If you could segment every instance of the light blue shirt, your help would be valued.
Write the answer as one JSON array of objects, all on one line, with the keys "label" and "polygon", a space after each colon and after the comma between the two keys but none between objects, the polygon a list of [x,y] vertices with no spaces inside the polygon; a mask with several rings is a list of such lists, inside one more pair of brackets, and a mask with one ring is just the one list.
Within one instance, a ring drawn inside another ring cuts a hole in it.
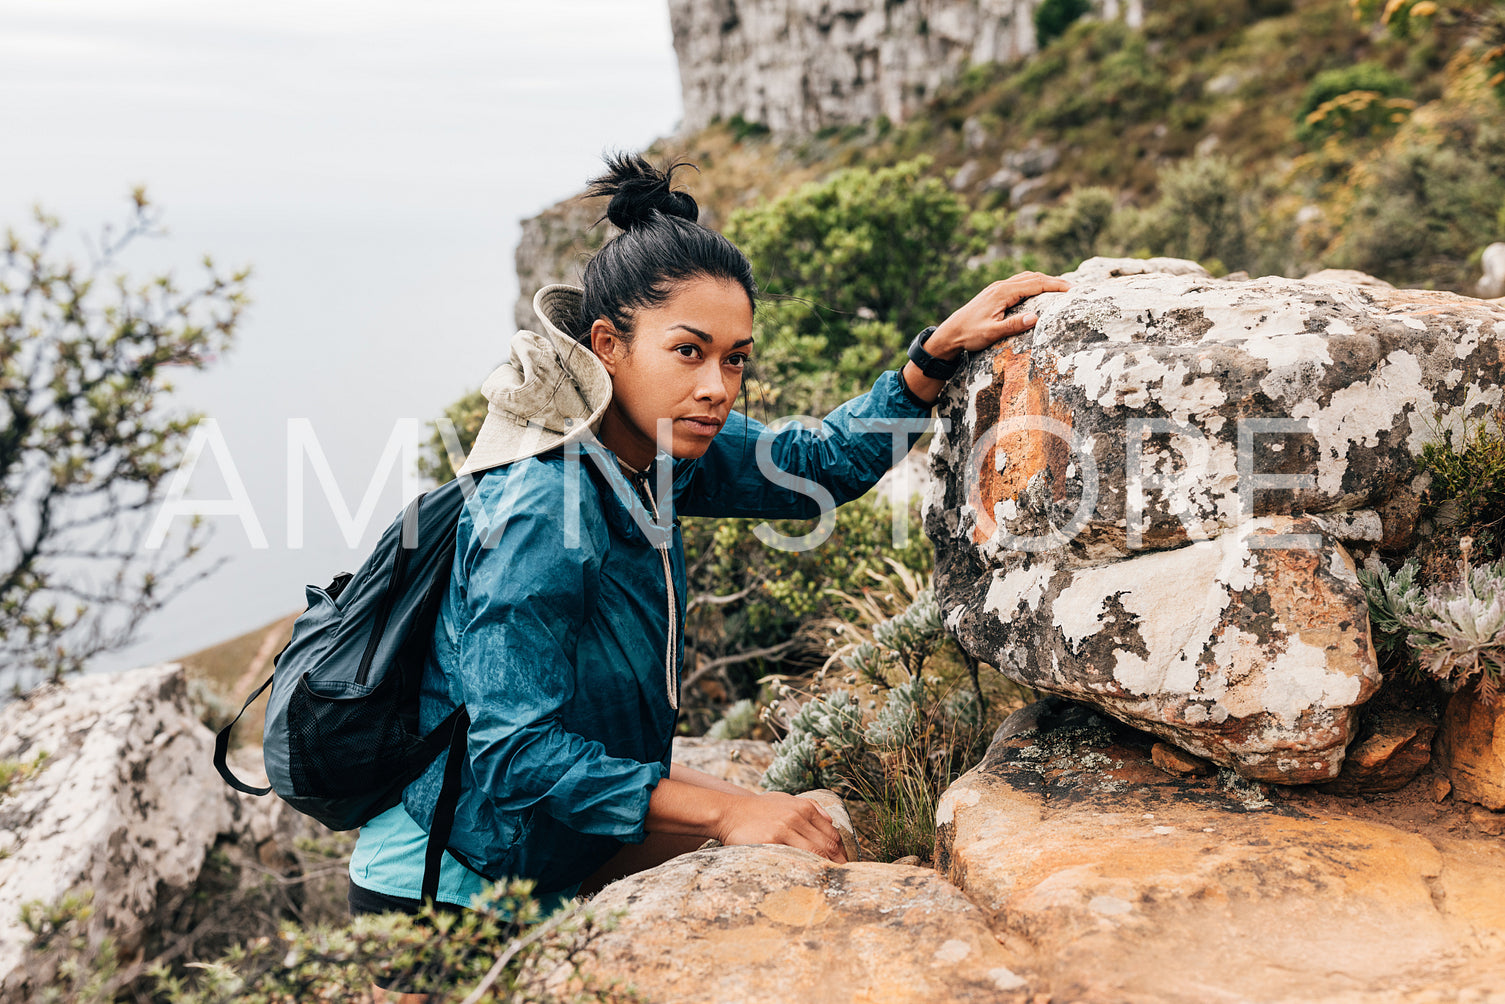
[{"label": "light blue shirt", "polygon": [[[357,885],[370,891],[407,899],[420,899],[428,836],[400,804],[373,818],[361,828],[349,865],[349,877]],[[443,902],[470,907],[475,898],[490,885],[485,878],[465,867],[451,855],[446,854],[442,860],[437,898]],[[565,892],[537,897],[545,916],[574,896],[573,888]]]}]

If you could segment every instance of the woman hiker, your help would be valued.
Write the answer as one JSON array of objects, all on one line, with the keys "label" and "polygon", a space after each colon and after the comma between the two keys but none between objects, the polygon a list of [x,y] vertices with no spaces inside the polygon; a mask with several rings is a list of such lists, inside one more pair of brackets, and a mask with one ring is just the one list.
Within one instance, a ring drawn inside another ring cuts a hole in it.
[{"label": "woman hiker", "polygon": [[[438,905],[464,908],[493,878],[530,877],[546,907],[715,840],[724,845],[774,843],[845,861],[842,842],[829,817],[811,800],[780,793],[756,794],[672,762],[685,604],[684,554],[676,515],[779,518],[819,516],[807,482],[825,487],[839,505],[863,495],[894,461],[893,434],[881,420],[925,418],[961,356],[1033,327],[1033,314],[1004,317],[1007,309],[1034,293],[1068,289],[1065,281],[1030,272],[993,284],[917,340],[902,370],[882,373],[869,392],[835,409],[817,431],[795,425],[775,433],[732,409],[751,358],[757,290],[748,260],[727,238],[698,224],[696,202],[640,157],[618,156],[587,194],[611,197],[606,217],[623,231],[591,257],[580,288],[550,285],[534,298],[543,331],[516,334],[510,356],[482,385],[489,412],[459,475],[475,477],[475,493],[459,518],[456,554],[421,686],[420,727],[427,732],[461,703],[471,716],[458,807],[439,878]],[[350,864],[352,913],[418,910],[427,834],[448,758],[442,755],[393,808],[362,826]],[[424,1000],[392,991],[377,1000]]]}]

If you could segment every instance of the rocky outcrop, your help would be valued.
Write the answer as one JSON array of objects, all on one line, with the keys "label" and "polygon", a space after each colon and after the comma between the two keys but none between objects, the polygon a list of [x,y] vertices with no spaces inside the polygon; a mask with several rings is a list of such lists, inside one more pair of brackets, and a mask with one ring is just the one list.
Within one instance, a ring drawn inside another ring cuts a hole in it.
[{"label": "rocky outcrop", "polygon": [[[683,132],[692,132],[720,119],[740,118],[783,134],[809,134],[823,128],[868,122],[882,116],[899,122],[973,63],[1008,62],[1036,49],[1033,15],[1039,0],[713,0],[669,0],[670,15],[684,101]],[[1136,27],[1143,19],[1143,0],[1093,0],[1094,13],[1107,18],[1124,17]]]},{"label": "rocky outcrop", "polygon": [[584,967],[599,979],[627,981],[649,1001],[766,1004],[801,1001],[842,1002],[993,1002],[1028,1001],[1027,978],[986,926],[984,913],[941,876],[926,868],[868,862],[835,865],[811,853],[783,846],[759,845],[703,849],[607,886],[590,904],[596,913],[621,913],[618,925],[593,943],[594,958]]},{"label": "rocky outcrop", "polygon": [[1451,697],[1444,713],[1438,744],[1438,762],[1450,782],[1454,796],[1499,811],[1505,810],[1505,697],[1486,705],[1471,686],[1460,690]]},{"label": "rocky outcrop", "polygon": [[1062,702],[1038,715],[1033,727],[995,741],[984,761],[945,792],[938,809],[937,865],[983,909],[1017,972],[1028,974],[1032,990],[1052,1000],[1192,1004],[1251,1001],[1314,1002],[1492,1000],[1505,983],[1505,844],[1492,837],[1451,832],[1443,825],[1406,825],[1325,796],[1283,798],[1228,771],[1205,779],[1173,777],[1151,763],[1151,739],[1097,713]]},{"label": "rocky outcrop", "polygon": [[[32,952],[32,933],[19,922],[23,903],[54,904],[68,894],[92,897],[92,912],[82,933],[93,944],[113,939],[125,978],[161,948],[166,932],[182,951],[192,945],[207,911],[230,901],[246,908],[237,918],[236,931],[245,938],[257,935],[257,911],[236,893],[240,885],[259,887],[265,875],[286,875],[298,867],[292,845],[306,834],[299,816],[274,799],[248,801],[226,786],[212,766],[213,735],[193,714],[181,666],[170,664],[109,675],[91,675],[45,686],[0,710],[0,760],[40,765],[0,797],[0,1001],[25,1001],[51,980],[56,958]],[[285,890],[275,887],[267,895],[286,898]],[[256,901],[270,911],[278,908],[269,901]],[[316,910],[307,919],[327,919]]]},{"label": "rocky outcrop", "polygon": [[514,305],[514,319],[518,330],[535,330],[539,323],[532,306],[535,293],[545,285],[562,282],[579,284],[588,255],[597,249],[616,231],[608,222],[595,225],[605,211],[605,200],[585,200],[575,197],[556,204],[538,215],[521,222],[521,234],[514,258],[520,294]]},{"label": "rocky outcrop", "polygon": [[1190,262],[1126,262],[1092,259],[1072,276],[1076,288],[1021,305],[1041,315],[1032,333],[974,357],[942,397],[938,413],[949,425],[930,448],[934,483],[926,499],[926,528],[937,548],[936,590],[947,624],[970,653],[1030,687],[1082,700],[1251,778],[1297,784],[1334,778],[1354,733],[1355,711],[1380,683],[1354,562],[1410,546],[1415,523],[1414,455],[1441,428],[1460,429],[1502,402],[1505,309],[1453,294],[1273,278],[1219,282]]}]

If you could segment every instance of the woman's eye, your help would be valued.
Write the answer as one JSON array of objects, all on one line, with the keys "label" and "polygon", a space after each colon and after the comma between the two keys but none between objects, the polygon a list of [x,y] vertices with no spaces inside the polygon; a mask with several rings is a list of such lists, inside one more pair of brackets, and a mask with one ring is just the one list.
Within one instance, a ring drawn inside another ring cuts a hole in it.
[{"label": "woman's eye", "polygon": [[751,359],[748,355],[741,353],[733,353],[727,357],[727,363],[738,368],[744,367]]},{"label": "woman's eye", "polygon": [[700,349],[692,344],[687,343],[675,347],[674,351],[687,358],[698,358]]}]

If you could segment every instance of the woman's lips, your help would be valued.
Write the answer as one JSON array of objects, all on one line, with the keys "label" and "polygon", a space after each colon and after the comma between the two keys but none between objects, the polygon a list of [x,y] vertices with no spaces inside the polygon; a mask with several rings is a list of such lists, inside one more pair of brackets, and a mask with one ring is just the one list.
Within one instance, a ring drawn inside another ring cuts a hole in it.
[{"label": "woman's lips", "polygon": [[695,434],[706,436],[713,436],[718,432],[721,425],[719,421],[709,419],[685,417],[678,420],[690,431]]}]

